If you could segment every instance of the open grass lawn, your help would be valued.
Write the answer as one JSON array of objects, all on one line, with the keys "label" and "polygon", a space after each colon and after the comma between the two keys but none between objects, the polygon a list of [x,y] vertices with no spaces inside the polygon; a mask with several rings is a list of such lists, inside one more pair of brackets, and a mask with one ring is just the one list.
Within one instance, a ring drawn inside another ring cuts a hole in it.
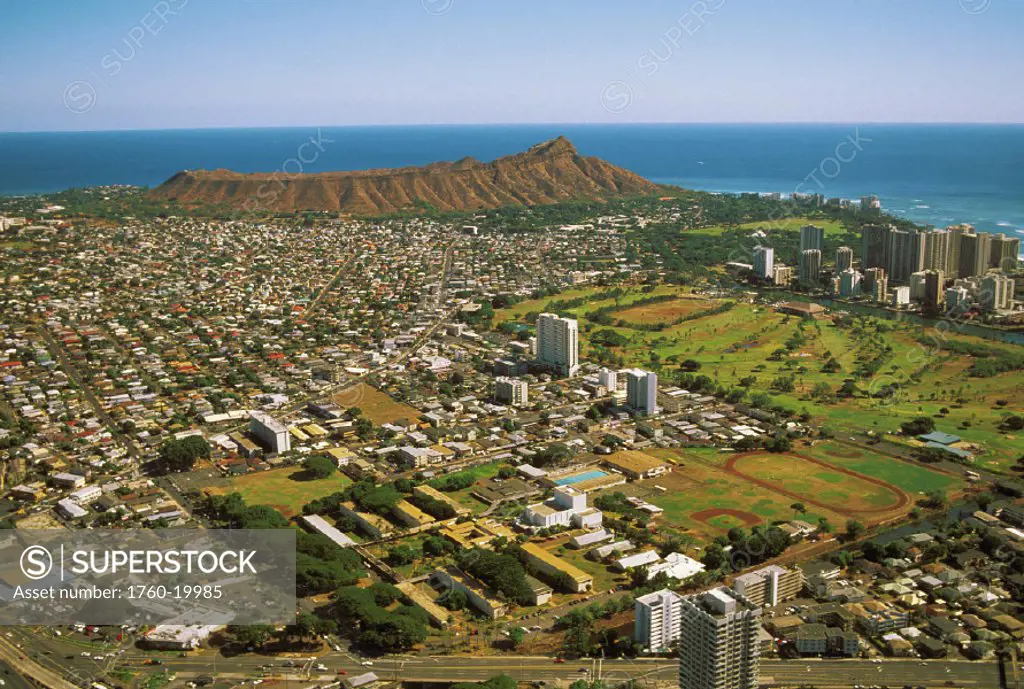
[{"label": "open grass lawn", "polygon": [[393,422],[400,419],[415,420],[420,415],[419,411],[412,407],[396,401],[386,394],[366,384],[360,384],[352,388],[338,393],[333,396],[334,402],[346,408],[357,407],[362,410],[362,415],[376,425]]},{"label": "open grass lawn", "polygon": [[7,241],[0,241],[0,250],[11,249],[25,251],[31,251],[37,248],[37,244],[30,240],[9,240]]},{"label": "open grass lawn", "polygon": [[[922,415],[935,418],[936,428],[959,436],[975,446],[976,464],[989,470],[1006,471],[1022,453],[1024,434],[1002,433],[997,426],[1011,410],[1024,409],[1024,372],[1010,372],[987,378],[970,377],[968,371],[973,361],[969,356],[925,349],[914,338],[914,329],[895,329],[880,336],[893,350],[875,376],[854,379],[860,391],[876,390],[894,381],[902,386],[902,395],[896,404],[863,396],[824,403],[809,398],[812,391],[822,382],[834,391],[856,372],[863,349],[849,333],[827,321],[808,322],[741,302],[729,312],[698,319],[660,333],[642,333],[621,350],[628,364],[650,365],[650,351],[655,350],[663,361],[693,359],[701,364],[700,372],[717,379],[720,384],[735,386],[744,378],[756,378],[750,390],[770,392],[779,402],[796,411],[807,411],[815,417],[814,424],[830,426],[839,435],[897,431],[901,423]],[[796,389],[783,394],[770,388],[778,377],[792,377]],[[775,361],[771,355],[797,335],[804,342]],[[822,369],[831,356],[839,362],[841,369],[833,374]],[[670,363],[661,372],[665,381],[674,367]],[[981,343],[978,338],[957,338]],[[985,346],[1001,346],[985,340]]]},{"label": "open grass lawn", "polygon": [[211,493],[224,494],[239,492],[248,505],[267,505],[273,507],[289,518],[300,513],[302,506],[313,500],[339,491],[351,484],[351,480],[340,472],[336,472],[326,479],[306,480],[302,467],[286,468],[248,474],[231,479],[229,486],[206,489]]},{"label": "open grass lawn", "polygon": [[587,550],[578,550],[562,546],[554,548],[551,552],[561,558],[594,577],[594,592],[600,592],[607,591],[626,581],[625,575],[615,571],[601,563],[588,560],[584,555]]},{"label": "open grass lawn", "polygon": [[826,235],[841,235],[847,232],[838,221],[818,218],[814,219],[803,217],[799,218],[784,218],[772,221],[761,221],[742,224],[734,227],[716,226],[688,230],[686,234],[698,233],[703,234],[718,235],[722,234],[728,229],[738,229],[752,232],[758,229],[789,231],[797,232],[805,225],[812,224],[824,228]]},{"label": "open grass lawn", "polygon": [[[464,489],[446,493],[447,496],[478,514],[486,510],[488,505],[472,496],[471,494],[474,490],[474,486],[472,485]],[[474,483],[496,476],[501,466],[507,462],[499,461],[467,468],[455,473],[470,473],[474,478]]]},{"label": "open grass lawn", "polygon": [[959,478],[882,454],[873,452],[866,448],[856,447],[833,441],[827,441],[801,451],[825,462],[885,481],[912,494],[925,493],[935,490],[947,491],[961,486],[962,482]]},{"label": "open grass lawn", "polygon": [[[685,322],[655,333],[626,328],[610,328],[627,338],[627,345],[612,350],[629,366],[653,368],[667,386],[677,374],[679,361],[692,358],[701,365],[699,372],[726,386],[738,386],[742,379],[755,379],[749,390],[770,393],[777,402],[797,412],[809,412],[814,426],[829,426],[838,437],[897,432],[901,423],[919,416],[933,416],[937,429],[960,436],[975,455],[975,463],[984,469],[1007,472],[1024,450],[1024,433],[1006,434],[997,426],[1007,414],[1024,408],[1024,372],[1010,372],[987,378],[970,377],[971,356],[923,346],[914,339],[923,332],[920,327],[868,320],[865,327],[881,341],[860,344],[849,329],[840,329],[829,320],[809,321],[779,313],[765,306],[739,302],[729,311]],[[670,321],[687,310],[708,310],[715,301],[690,297],[682,289],[663,285],[654,293],[677,293],[679,300],[630,308],[629,302],[643,296],[638,290],[620,299],[612,317],[638,322]],[[836,393],[846,379],[853,379],[860,392],[855,397],[822,402],[811,398],[811,392],[823,384]],[[499,312],[503,318],[538,310],[551,301],[597,292],[592,289],[571,292]],[[873,357],[882,346],[891,348],[877,372],[867,378],[856,376],[860,357]],[[899,474],[907,469],[867,461],[865,475],[876,476],[872,471],[896,472],[892,484],[904,488],[909,480]],[[900,384],[902,394],[895,403],[871,398],[865,394],[892,383]],[[590,336],[605,327],[580,319],[582,357],[591,356]],[[1014,346],[977,338],[943,333],[946,340],[980,343],[991,349]],[[614,300],[598,300],[572,310],[576,316],[600,306],[615,305]],[[944,478],[932,472],[912,476],[940,489]],[[787,393],[772,389],[776,379],[791,377],[795,388]],[[782,221],[786,228],[796,230],[809,220],[801,218]],[[831,356],[839,363],[840,371],[828,373],[822,369]],[[772,356],[798,337],[799,345],[779,356]],[[839,225],[816,221],[832,233],[843,232]],[[758,222],[745,228],[755,230]]]},{"label": "open grass lawn", "polygon": [[764,452],[737,456],[734,469],[745,476],[769,483],[785,494],[792,494],[795,500],[809,501],[832,506],[839,511],[876,512],[900,508],[906,499],[898,492],[886,486],[871,482],[846,473],[830,470],[794,454],[781,454]]},{"label": "open grass lawn", "polygon": [[[706,454],[690,453],[684,450],[654,450],[649,453],[665,461],[673,459],[680,461],[686,466],[675,467],[671,473],[656,478],[611,488],[608,492],[621,491],[629,495],[636,495],[666,510],[658,522],[660,530],[677,530],[695,537],[708,539],[727,532],[729,528],[756,520],[764,524],[791,519],[798,516],[791,507],[796,500],[726,472],[717,457],[707,458]],[[800,517],[816,521],[819,516],[824,516],[834,523],[841,523],[842,516],[830,510],[808,506],[810,512]],[[737,511],[738,515],[715,513],[715,511]]]}]

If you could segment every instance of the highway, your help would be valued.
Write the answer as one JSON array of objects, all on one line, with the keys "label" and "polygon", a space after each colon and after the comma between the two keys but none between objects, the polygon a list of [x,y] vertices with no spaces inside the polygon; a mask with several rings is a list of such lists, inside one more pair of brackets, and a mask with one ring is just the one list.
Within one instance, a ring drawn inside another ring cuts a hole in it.
[{"label": "highway", "polygon": [[0,662],[0,679],[3,683],[3,689],[32,689],[32,686],[27,679],[20,674],[14,667],[4,662]]},{"label": "highway", "polygon": [[[327,666],[328,672],[311,674],[302,670],[310,666],[296,657],[296,667],[286,667],[286,658],[248,654],[229,658],[210,652],[183,658],[173,654],[145,654],[129,646],[124,653],[100,662],[81,655],[82,645],[15,627],[11,638],[0,637],[0,660],[26,655],[21,672],[40,680],[60,675],[73,681],[93,678],[106,684],[123,684],[109,678],[109,673],[120,666],[144,673],[170,671],[182,679],[206,675],[239,681],[265,676],[310,682],[337,680],[339,669],[350,675],[372,670],[385,680],[430,681],[480,681],[502,672],[523,681],[546,681],[600,678],[610,682],[632,680],[673,682],[678,664],[666,658],[646,658],[607,660],[577,659],[560,663],[549,657],[507,656],[395,656],[371,660],[372,666],[362,665],[363,660],[343,652],[318,653],[318,662]],[[866,660],[774,660],[761,662],[762,686],[792,686],[807,684],[819,687],[851,687],[856,684],[900,687],[907,685],[976,687],[986,689],[999,687],[999,671],[997,663],[957,661],[920,661],[915,659],[874,662]],[[142,663],[157,656],[163,660],[162,666],[147,666]],[[39,672],[25,672],[24,664],[39,666]],[[22,649],[11,648],[12,643],[22,644]],[[66,682],[57,689],[69,689]]]}]

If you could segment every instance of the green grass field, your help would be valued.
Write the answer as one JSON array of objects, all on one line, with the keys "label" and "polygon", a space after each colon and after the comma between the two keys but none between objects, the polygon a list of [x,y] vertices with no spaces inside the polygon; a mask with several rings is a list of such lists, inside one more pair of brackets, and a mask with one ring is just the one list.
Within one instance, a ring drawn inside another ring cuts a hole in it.
[{"label": "green grass field", "polygon": [[744,230],[753,232],[758,229],[785,230],[795,232],[805,225],[812,224],[823,228],[826,235],[843,235],[847,230],[837,221],[818,218],[814,219],[803,217],[801,218],[782,218],[778,220],[747,223],[739,225],[733,228],[728,228],[724,226],[714,226],[689,230],[686,234],[693,233],[719,235],[730,229]]},{"label": "green grass field", "polygon": [[809,513],[800,516],[792,508],[794,499],[727,473],[721,469],[729,453],[718,453],[720,457],[709,456],[706,452],[692,453],[688,450],[653,450],[648,453],[663,460],[681,462],[684,466],[666,475],[644,481],[611,488],[609,492],[621,491],[629,495],[636,495],[666,510],[658,522],[659,529],[682,532],[695,537],[711,537],[724,533],[731,527],[743,525],[743,519],[719,513],[704,519],[695,519],[693,515],[709,510],[734,510],[747,514],[747,520],[757,520],[762,524],[793,519],[798,517],[815,521],[820,517],[826,517],[835,525],[843,519],[838,513],[809,506]]},{"label": "green grass field", "polygon": [[885,481],[912,494],[929,492],[935,490],[947,491],[962,486],[962,481],[953,476],[929,469],[924,466],[907,462],[860,447],[853,447],[833,441],[826,441],[801,452],[828,463]]},{"label": "green grass field", "polygon": [[[657,332],[606,326],[590,323],[580,314],[616,302],[600,299],[569,311],[580,320],[582,358],[592,357],[596,353],[589,340],[595,332],[610,329],[624,336],[626,344],[611,350],[627,366],[638,366],[657,371],[664,386],[679,374],[678,364],[690,358],[700,365],[698,373],[709,376],[722,386],[737,387],[745,380],[749,392],[768,392],[777,402],[798,413],[807,411],[813,418],[812,425],[830,427],[837,437],[856,436],[862,440],[868,430],[880,434],[897,432],[901,423],[919,416],[933,416],[937,429],[957,435],[972,446],[977,466],[1006,473],[1022,452],[1024,433],[1009,434],[999,430],[1000,421],[1013,410],[1024,409],[1024,372],[1009,372],[986,378],[970,377],[971,356],[922,346],[915,338],[927,332],[919,326],[858,317],[852,327],[840,328],[828,319],[810,321],[777,312],[767,306],[738,300],[730,311],[697,318]],[[573,291],[499,312],[499,319],[516,319],[557,299],[596,293],[596,289]],[[896,401],[871,398],[868,393],[893,382],[900,384],[901,394]],[[644,307],[629,309],[629,302],[643,296],[638,291],[619,301],[620,308],[609,315],[614,319],[637,314]],[[947,340],[981,343],[990,348],[1010,348],[1014,345],[945,333]],[[858,391],[853,397],[840,398],[835,395],[847,379],[854,381]],[[687,295],[679,287],[661,286],[654,293]],[[672,302],[649,306],[648,312],[671,311]],[[703,299],[702,312],[721,304],[723,300]],[[861,369],[877,357],[875,372],[862,374]],[[831,373],[822,367],[833,358],[840,369]],[[792,379],[792,391],[775,388],[786,379]],[[798,228],[806,220],[796,219],[789,222]],[[825,230],[834,232],[842,230],[836,226]]]},{"label": "green grass field", "polygon": [[[476,514],[483,512],[488,506],[471,495],[475,487],[471,486],[470,487],[456,491],[445,493],[451,498],[460,504],[470,509]],[[468,473],[474,477],[474,482],[494,477],[498,474],[499,468],[506,462],[493,462],[491,463],[479,465],[462,470],[456,473]]]},{"label": "green grass field", "polygon": [[248,474],[231,479],[230,485],[224,488],[207,489],[211,492],[221,494],[239,492],[249,505],[267,505],[275,508],[288,518],[300,513],[302,507],[313,500],[339,491],[351,484],[351,480],[339,471],[327,478],[316,480],[304,480],[302,467],[290,467],[270,471]]}]

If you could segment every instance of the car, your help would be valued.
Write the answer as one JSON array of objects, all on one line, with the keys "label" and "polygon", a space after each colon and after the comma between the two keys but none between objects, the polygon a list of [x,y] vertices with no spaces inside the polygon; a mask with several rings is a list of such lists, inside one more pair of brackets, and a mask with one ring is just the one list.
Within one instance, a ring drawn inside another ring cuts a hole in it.
[{"label": "car", "polygon": [[365,660],[367,661],[362,661],[361,664],[363,666],[372,666],[374,665],[373,661]]},{"label": "car", "polygon": [[580,667],[578,671],[580,673],[584,673],[589,672],[589,669],[586,667]]},{"label": "car", "polygon": [[346,670],[342,669],[338,669],[337,672],[338,675],[343,676],[347,675],[348,674]]},{"label": "car", "polygon": [[315,669],[319,671],[326,671],[327,669],[326,665],[322,664],[323,663],[320,663],[316,664]]},{"label": "car", "polygon": [[554,662],[558,664],[564,663],[566,662],[564,658],[558,657],[554,659]]}]

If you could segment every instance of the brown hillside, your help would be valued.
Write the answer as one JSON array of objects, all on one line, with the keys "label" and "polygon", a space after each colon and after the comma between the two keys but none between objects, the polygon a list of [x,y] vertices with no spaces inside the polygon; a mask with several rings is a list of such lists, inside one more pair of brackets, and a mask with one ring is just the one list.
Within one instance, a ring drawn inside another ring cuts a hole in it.
[{"label": "brown hillside", "polygon": [[549,204],[574,199],[594,199],[656,192],[655,184],[629,171],[593,157],[581,156],[567,139],[561,137],[530,148],[526,152],[483,163],[471,158],[419,167],[292,175],[259,173],[245,174],[225,170],[180,172],[149,193],[156,198],[196,206],[223,205],[240,210],[267,210],[274,211],[325,210],[367,215],[397,212],[424,203],[445,211],[493,208],[509,205],[530,205]]}]

